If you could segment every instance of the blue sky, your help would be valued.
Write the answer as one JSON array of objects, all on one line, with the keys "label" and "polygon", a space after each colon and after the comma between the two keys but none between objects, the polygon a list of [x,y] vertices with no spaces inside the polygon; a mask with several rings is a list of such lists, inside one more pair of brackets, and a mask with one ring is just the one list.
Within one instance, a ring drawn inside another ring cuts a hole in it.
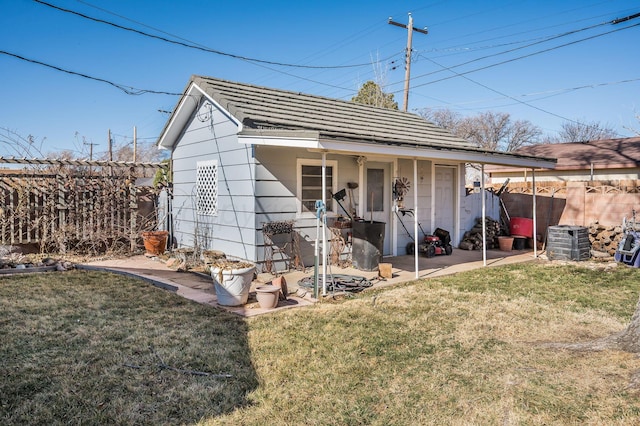
[{"label": "blue sky", "polygon": [[[100,23],[30,0],[0,0],[0,56],[0,155],[13,155],[6,131],[33,137],[34,144],[47,154],[69,148],[80,158],[86,157],[91,142],[96,156],[107,150],[107,135],[110,128],[116,144],[130,143],[135,125],[140,143],[154,143],[178,98],[170,93],[131,95],[98,79],[137,89],[180,94],[191,75],[195,74],[349,100],[366,80],[378,80],[402,107],[407,30],[386,23],[389,17],[406,24],[411,11],[415,27],[428,27],[429,35],[414,33],[409,111],[425,108],[449,108],[467,116],[486,111],[509,112],[513,120],[528,120],[553,135],[565,120],[597,122],[614,128],[621,136],[633,136],[640,125],[636,115],[640,114],[640,17],[614,25],[610,21],[640,12],[638,0],[486,1],[343,1],[293,1],[117,0],[42,0],[55,6],[126,27],[220,52],[211,53],[179,46]],[[30,62],[35,61],[88,76],[82,77]]]}]

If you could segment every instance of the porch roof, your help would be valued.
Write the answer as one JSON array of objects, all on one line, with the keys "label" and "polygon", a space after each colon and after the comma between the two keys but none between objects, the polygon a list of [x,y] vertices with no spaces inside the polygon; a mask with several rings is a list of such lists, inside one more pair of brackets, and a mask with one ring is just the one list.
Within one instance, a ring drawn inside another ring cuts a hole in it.
[{"label": "porch roof", "polygon": [[296,147],[355,155],[380,155],[424,159],[433,159],[491,164],[515,167],[554,168],[556,159],[523,154],[508,153],[481,149],[424,119],[416,114],[323,97],[199,76],[192,76],[181,99],[158,139],[158,146],[165,148],[172,148],[192,114],[199,106],[204,97],[228,113],[240,128],[239,137],[240,142],[260,145]]}]

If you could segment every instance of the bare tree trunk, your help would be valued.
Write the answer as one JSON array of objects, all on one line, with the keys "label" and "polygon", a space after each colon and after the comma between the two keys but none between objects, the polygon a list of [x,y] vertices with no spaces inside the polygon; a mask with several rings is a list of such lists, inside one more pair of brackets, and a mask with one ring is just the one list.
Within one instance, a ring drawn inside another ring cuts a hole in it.
[{"label": "bare tree trunk", "polygon": [[640,353],[640,298],[636,305],[634,313],[628,326],[622,331],[603,338],[587,342],[577,343],[549,343],[544,346],[558,349],[565,349],[581,351],[619,350],[631,353]]},{"label": "bare tree trunk", "polygon": [[613,335],[608,338],[612,340],[613,346],[621,350],[632,353],[640,353],[640,299],[636,305],[635,311],[627,328],[621,332]]}]

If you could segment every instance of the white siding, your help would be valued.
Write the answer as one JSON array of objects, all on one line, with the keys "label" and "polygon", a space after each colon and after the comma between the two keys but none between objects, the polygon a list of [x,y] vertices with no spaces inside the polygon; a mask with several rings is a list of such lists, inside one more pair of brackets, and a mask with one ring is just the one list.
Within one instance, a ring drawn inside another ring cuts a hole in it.
[{"label": "white siding", "polygon": [[[423,231],[430,234],[431,208],[431,173],[432,163],[429,161],[417,161],[417,169],[418,183],[413,182],[414,177],[413,166],[413,160],[400,159],[398,162],[398,177],[404,177],[408,179],[410,184],[409,192],[404,196],[404,204],[406,209],[411,209],[415,212],[416,210],[414,202],[414,192],[417,187],[418,197],[417,219]],[[397,228],[398,236],[397,251],[398,255],[402,255],[406,254],[406,246],[413,241],[412,237],[414,233],[414,229],[416,217],[409,214],[402,215],[400,212],[397,221]],[[418,240],[422,242],[424,235],[419,226],[418,231]],[[405,229],[402,224],[407,228]]]},{"label": "white siding", "polygon": [[[259,260],[264,260],[264,249],[261,230],[264,223],[275,221],[294,220],[294,228],[297,233],[304,264],[308,266],[313,263],[317,220],[314,212],[299,213],[299,201],[297,197],[297,159],[314,160],[321,160],[321,155],[317,153],[311,153],[305,149],[266,147],[256,147],[256,220],[258,255]],[[331,154],[327,156],[327,161],[337,161],[337,185],[338,191],[343,188],[347,188],[347,182],[358,182],[358,167],[354,156],[340,156]],[[334,212],[328,212],[328,216],[345,215],[344,211],[334,201]],[[357,191],[353,191],[354,198],[351,202],[357,204]],[[344,198],[343,205],[348,209],[348,198]]]},{"label": "white siding", "polygon": [[[174,235],[179,247],[195,247],[220,250],[229,256],[256,261],[255,205],[254,200],[255,190],[254,179],[255,169],[252,148],[238,143],[237,126],[224,114],[215,108],[211,108],[205,103],[195,114],[182,135],[173,152],[173,168],[174,194],[173,207]],[[218,213],[213,216],[200,215],[196,213],[195,204],[196,165],[198,161],[218,160]]]},{"label": "white siding", "polygon": [[[228,255],[257,262],[264,261],[265,250],[261,226],[267,222],[293,220],[300,244],[303,262],[307,267],[313,263],[317,221],[314,212],[300,213],[297,195],[297,160],[321,160],[321,155],[301,148],[286,148],[262,146],[250,147],[238,143],[236,124],[215,108],[211,119],[208,108],[203,107],[194,116],[173,151],[173,174],[174,186],[173,215],[175,237],[179,246],[221,250]],[[411,190],[405,197],[405,208],[414,209],[414,189],[418,191],[418,218],[407,215],[401,218],[412,236],[415,219],[419,221],[425,232],[431,233],[433,162],[425,160],[418,161],[418,182],[413,182],[413,159],[398,159],[396,177],[406,177],[411,183]],[[197,161],[218,160],[218,210],[215,216],[196,215],[194,203]],[[348,191],[349,182],[359,183],[359,167],[355,156],[328,154],[327,161],[337,161],[337,190],[345,189],[352,194],[351,204],[356,210],[360,202],[357,190]],[[397,254],[404,254],[411,237],[397,221]],[[327,213],[329,217],[347,214],[334,202],[334,210]],[[464,192],[461,188],[460,207],[465,207]],[[342,201],[345,208],[349,208],[349,196]],[[450,230],[453,238],[461,233]],[[464,184],[464,179],[458,179],[460,186]],[[417,237],[422,240],[422,230]]]},{"label": "white siding", "polygon": [[[476,223],[476,219],[482,217],[482,197],[481,192],[476,192],[464,197],[460,210],[461,216],[461,235],[473,228]],[[486,217],[496,220],[500,220],[500,211],[499,198],[493,192],[485,191],[485,199]]]}]

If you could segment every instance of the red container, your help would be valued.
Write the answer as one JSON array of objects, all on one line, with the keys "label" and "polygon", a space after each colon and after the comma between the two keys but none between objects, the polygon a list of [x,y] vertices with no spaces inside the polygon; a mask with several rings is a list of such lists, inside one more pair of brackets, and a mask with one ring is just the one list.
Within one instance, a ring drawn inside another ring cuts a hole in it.
[{"label": "red container", "polygon": [[533,238],[533,220],[528,218],[512,217],[510,223],[510,233],[512,236],[516,235],[531,238]]}]

